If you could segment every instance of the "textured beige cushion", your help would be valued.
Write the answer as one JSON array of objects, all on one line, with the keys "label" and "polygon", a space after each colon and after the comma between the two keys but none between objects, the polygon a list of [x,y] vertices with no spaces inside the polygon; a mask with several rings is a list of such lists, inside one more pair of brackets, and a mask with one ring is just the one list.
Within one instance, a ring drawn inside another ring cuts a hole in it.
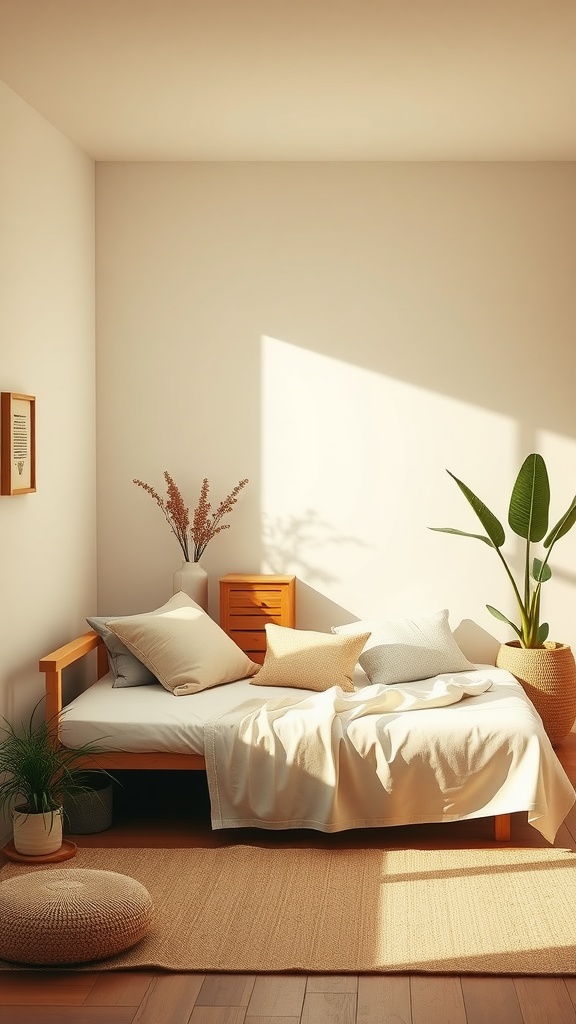
[{"label": "textured beige cushion", "polygon": [[106,625],[152,673],[166,689],[178,696],[191,694],[218,685],[252,676],[259,669],[207,613],[188,596],[182,593],[176,596],[178,606],[149,615],[143,614],[109,620]]},{"label": "textured beige cushion", "polygon": [[[150,684],[154,684],[157,680],[141,661],[134,657],[116,635],[108,628],[107,623],[114,618],[124,618],[125,616],[109,616],[88,617],[86,621],[102,638],[107,649],[109,664],[114,676],[113,687],[123,687]],[[182,595],[180,591],[162,606],[147,613],[149,615],[161,614],[174,608],[182,607]]]},{"label": "textured beige cushion", "polygon": [[33,964],[72,964],[108,958],[131,947],[146,935],[152,925],[153,907],[149,893],[141,883],[125,875],[103,870],[65,868],[27,873],[0,883],[0,958],[11,962]]},{"label": "textured beige cushion", "polygon": [[370,637],[359,659],[360,664],[373,684],[392,684],[428,678],[440,674],[470,670],[476,667],[465,656],[459,647],[449,626],[448,611],[444,609],[435,613],[409,618],[390,620],[363,620],[332,628],[336,635],[352,635],[370,630]]},{"label": "textured beige cushion", "polygon": [[351,636],[337,636],[327,633],[299,630],[268,623],[265,625],[267,646],[264,663],[253,684],[292,687],[321,691],[337,685],[347,692],[354,692],[352,677],[356,663],[369,633]]}]

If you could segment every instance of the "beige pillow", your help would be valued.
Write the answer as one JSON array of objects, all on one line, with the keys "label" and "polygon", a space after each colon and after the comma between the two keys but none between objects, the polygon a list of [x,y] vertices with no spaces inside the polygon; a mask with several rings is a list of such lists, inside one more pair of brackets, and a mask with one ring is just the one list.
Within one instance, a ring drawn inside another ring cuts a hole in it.
[{"label": "beige pillow", "polygon": [[337,685],[347,692],[354,692],[352,676],[361,651],[370,634],[366,633],[352,636],[338,636],[328,633],[300,630],[269,623],[265,625],[267,646],[264,663],[256,678],[251,680],[252,684],[292,687],[321,691]]},{"label": "beige pillow", "polygon": [[172,598],[165,610],[108,620],[106,625],[153,674],[163,686],[177,696],[192,694],[211,687],[249,677],[259,670],[260,666],[252,662],[207,613],[188,596],[181,593]]}]

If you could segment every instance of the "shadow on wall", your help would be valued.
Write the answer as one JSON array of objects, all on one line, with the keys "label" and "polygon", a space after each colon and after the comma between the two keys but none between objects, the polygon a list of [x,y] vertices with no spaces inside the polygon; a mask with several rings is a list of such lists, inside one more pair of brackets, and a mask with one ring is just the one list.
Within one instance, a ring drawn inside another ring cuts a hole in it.
[{"label": "shadow on wall", "polygon": [[297,577],[296,584],[296,610],[297,628],[303,628],[323,632],[330,632],[332,627],[348,622],[358,621],[358,616],[330,599]]},{"label": "shadow on wall", "polygon": [[495,665],[496,657],[501,641],[496,638],[472,620],[464,619],[453,631],[456,641],[468,659],[477,664],[484,664]]},{"label": "shadow on wall", "polygon": [[338,578],[329,572],[321,562],[326,562],[326,552],[340,553],[344,547],[368,550],[371,546],[354,535],[336,534],[330,523],[321,520],[313,509],[307,509],[303,514],[281,517],[274,517],[265,513],[262,520],[263,540],[263,572],[280,573],[278,566],[288,567],[281,571],[293,573],[300,579],[305,578],[320,586],[326,586],[338,582]]}]

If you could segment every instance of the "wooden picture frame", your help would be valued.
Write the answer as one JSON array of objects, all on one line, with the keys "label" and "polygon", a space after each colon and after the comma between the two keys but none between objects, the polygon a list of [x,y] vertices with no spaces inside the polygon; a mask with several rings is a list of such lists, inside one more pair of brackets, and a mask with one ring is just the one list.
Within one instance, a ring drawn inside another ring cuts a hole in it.
[{"label": "wooden picture frame", "polygon": [[2,392],[0,398],[0,494],[12,495],[36,492],[36,400],[34,396],[16,393]]}]

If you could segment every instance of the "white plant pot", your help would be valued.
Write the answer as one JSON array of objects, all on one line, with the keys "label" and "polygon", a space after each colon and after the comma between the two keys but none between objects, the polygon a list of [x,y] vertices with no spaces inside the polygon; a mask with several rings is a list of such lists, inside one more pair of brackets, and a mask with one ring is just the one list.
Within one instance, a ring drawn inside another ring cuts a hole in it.
[{"label": "white plant pot", "polygon": [[62,846],[63,822],[62,807],[50,812],[38,813],[29,813],[16,807],[13,811],[13,836],[14,846],[17,852],[29,856],[42,856],[56,852]]}]

